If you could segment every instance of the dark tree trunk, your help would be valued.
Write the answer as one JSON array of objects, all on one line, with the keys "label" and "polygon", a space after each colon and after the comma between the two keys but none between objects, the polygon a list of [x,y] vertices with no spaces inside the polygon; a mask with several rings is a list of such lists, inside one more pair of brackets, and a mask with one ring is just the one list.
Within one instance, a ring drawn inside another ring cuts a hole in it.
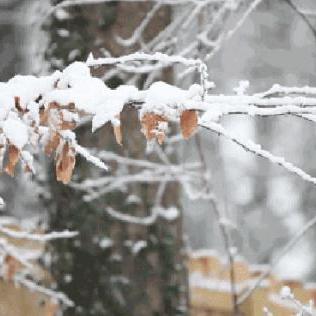
[{"label": "dark tree trunk", "polygon": [[[100,315],[119,316],[182,315],[186,313],[185,309],[186,286],[182,247],[182,216],[171,222],[161,219],[149,226],[142,226],[118,221],[105,214],[105,207],[109,206],[116,210],[136,216],[148,216],[154,201],[156,186],[143,184],[129,186],[127,192],[115,191],[91,203],[85,203],[80,192],[61,185],[54,180],[54,172],[50,170],[50,197],[48,207],[50,211],[50,230],[73,229],[80,231],[80,235],[76,240],[55,242],[52,248],[52,265],[53,273],[61,290],[65,291],[76,303],[76,308],[67,311],[65,315]],[[51,36],[51,43],[46,58],[53,63],[54,68],[62,67],[75,59],[84,60],[91,50],[99,55],[99,48],[104,47],[115,56],[126,53],[114,40],[114,35],[128,36],[144,17],[150,6],[150,4],[113,4],[71,8],[70,12],[72,19],[61,21],[54,18],[48,29]],[[91,126],[81,128],[78,132],[80,143],[87,146],[104,148],[129,157],[141,159],[156,158],[147,156],[145,152],[146,143],[140,129],[137,113],[131,110],[125,110],[122,116],[123,136],[124,147],[116,145],[111,126],[106,126],[91,136]],[[163,9],[146,34],[149,37],[161,30],[168,21],[169,13],[167,9]],[[170,185],[167,189],[163,201],[164,206],[178,206],[178,185]],[[76,173],[77,179],[83,179],[97,171],[79,158]],[[141,199],[140,203],[128,203],[128,197],[132,194],[138,195]],[[67,39],[61,38],[58,29],[66,29],[71,33]],[[132,251],[136,244],[143,241],[146,246],[136,253]],[[113,79],[108,85],[115,86],[121,81]],[[165,79],[170,79],[167,73]],[[111,171],[115,172],[114,165]]]}]

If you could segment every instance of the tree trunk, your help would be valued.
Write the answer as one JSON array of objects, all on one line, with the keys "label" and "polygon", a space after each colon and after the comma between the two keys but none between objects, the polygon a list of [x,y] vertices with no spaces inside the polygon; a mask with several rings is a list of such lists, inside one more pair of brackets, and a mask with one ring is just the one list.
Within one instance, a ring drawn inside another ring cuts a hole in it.
[{"label": "tree trunk", "polygon": [[[164,219],[158,219],[153,225],[143,226],[118,221],[105,214],[105,208],[110,207],[121,212],[141,217],[150,215],[157,186],[146,184],[130,185],[126,191],[115,191],[91,203],[84,202],[80,192],[56,183],[54,179],[54,172],[50,170],[50,189],[51,195],[49,202],[51,230],[74,229],[80,231],[80,236],[76,240],[55,242],[52,251],[52,268],[59,286],[64,291],[75,301],[77,307],[65,313],[71,315],[132,315],[139,316],[162,315],[185,315],[186,282],[183,264],[182,239],[182,217],[170,222]],[[55,17],[50,25],[51,41],[47,57],[56,68],[61,67],[75,59],[84,60],[90,50],[99,55],[102,46],[116,56],[129,52],[118,45],[114,38],[116,34],[126,38],[143,18],[151,6],[147,3],[134,4],[111,4],[72,8],[70,12],[72,20],[59,20]],[[84,145],[112,151],[128,157],[140,159],[158,159],[154,157],[148,157],[144,138],[140,131],[139,120],[135,111],[126,109],[121,117],[123,129],[123,148],[115,143],[111,126],[106,126],[91,136],[90,126],[81,128],[79,132],[79,143]],[[169,20],[169,11],[163,8],[144,36],[151,37],[162,29]],[[169,185],[165,191],[162,204],[166,206],[178,205],[178,185]],[[95,169],[79,159],[76,176],[81,180],[96,173]],[[69,38],[60,38],[60,29],[69,30]],[[108,84],[114,87],[121,81],[112,79]],[[131,196],[141,197],[139,202],[131,200]],[[111,173],[116,172],[116,166],[112,165]],[[167,72],[165,79],[171,79]]]}]

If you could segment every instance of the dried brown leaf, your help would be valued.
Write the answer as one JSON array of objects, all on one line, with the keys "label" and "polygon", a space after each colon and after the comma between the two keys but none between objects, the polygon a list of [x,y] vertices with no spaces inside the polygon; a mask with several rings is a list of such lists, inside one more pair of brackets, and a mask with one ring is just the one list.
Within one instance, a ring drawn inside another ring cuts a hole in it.
[{"label": "dried brown leaf", "polygon": [[120,124],[118,125],[113,125],[113,129],[116,141],[119,145],[122,145],[122,133],[121,126]]},{"label": "dried brown leaf", "polygon": [[33,172],[31,168],[28,164],[25,164],[24,169],[23,169],[25,173],[32,173]]},{"label": "dried brown leaf", "polygon": [[48,124],[49,110],[49,109],[42,107],[44,108],[41,108],[39,112],[40,120],[40,125],[45,126],[49,125]]},{"label": "dried brown leaf", "polygon": [[64,119],[64,115],[63,112],[60,112],[60,121],[58,125],[58,128],[62,130],[71,130],[75,129],[76,125],[76,122],[72,121],[68,121]]},{"label": "dried brown leaf", "polygon": [[56,316],[58,312],[59,307],[58,304],[55,303],[51,301],[51,302],[48,303],[46,307],[45,314],[44,316]]},{"label": "dried brown leaf", "polygon": [[5,258],[5,279],[11,282],[12,281],[13,281],[16,274],[21,268],[22,267],[21,263],[16,260],[15,258],[10,255],[7,255]]},{"label": "dried brown leaf", "polygon": [[165,135],[164,130],[161,129],[160,125],[163,123],[167,123],[168,121],[164,116],[153,113],[145,113],[141,119],[142,131],[144,134],[147,140],[151,140],[156,139],[158,140],[159,144],[162,144],[165,138]]},{"label": "dried brown leaf", "polygon": [[15,104],[15,108],[20,112],[24,112],[24,111],[20,104],[20,97],[16,96],[14,98]]},{"label": "dried brown leaf", "polygon": [[65,121],[61,121],[61,123],[59,125],[60,129],[63,130],[71,130],[75,129],[76,125],[76,123],[74,122]]},{"label": "dried brown leaf", "polygon": [[54,101],[55,102],[50,102],[48,106],[49,109],[59,109],[61,107],[59,103]]},{"label": "dried brown leaf", "polygon": [[50,111],[53,109],[59,109],[60,107],[60,105],[56,102],[50,102],[47,107],[45,107],[41,108],[39,113],[40,115],[40,125],[47,126],[49,122],[50,115]]},{"label": "dried brown leaf", "polygon": [[0,173],[3,169],[3,166],[4,160],[6,149],[6,142],[7,142],[5,137],[0,137]]},{"label": "dried brown leaf", "polygon": [[75,159],[75,153],[74,149],[70,146],[68,142],[66,142],[63,146],[63,147],[60,153],[58,154],[56,164],[56,174],[57,180],[62,182],[65,184],[69,183],[71,179],[72,175],[75,165],[76,160]]},{"label": "dried brown leaf", "polygon": [[1,147],[0,150],[0,173],[3,169],[3,165],[5,153],[5,147]]},{"label": "dried brown leaf", "polygon": [[11,176],[13,177],[14,175],[16,164],[18,163],[20,156],[20,151],[17,147],[13,145],[9,145],[8,152],[8,160],[7,164],[5,168],[5,172]]},{"label": "dried brown leaf", "polygon": [[161,132],[157,134],[157,140],[160,145],[162,145],[165,139],[165,134],[162,132]]},{"label": "dried brown leaf", "polygon": [[60,142],[60,136],[57,132],[53,132],[51,135],[51,136],[45,147],[45,154],[49,156],[56,150]]},{"label": "dried brown leaf", "polygon": [[189,139],[196,130],[198,125],[198,116],[196,111],[194,110],[186,110],[182,112],[180,119],[180,125],[182,134],[184,138],[185,139]]}]

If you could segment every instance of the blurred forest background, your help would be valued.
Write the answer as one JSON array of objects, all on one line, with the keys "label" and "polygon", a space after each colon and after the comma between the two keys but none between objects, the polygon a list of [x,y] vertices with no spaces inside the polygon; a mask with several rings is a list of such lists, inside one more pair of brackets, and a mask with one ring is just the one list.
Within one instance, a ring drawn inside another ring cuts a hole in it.
[{"label": "blurred forest background", "polygon": [[[22,175],[13,179],[5,175],[0,178],[0,195],[7,201],[3,214],[46,222],[50,230],[72,229],[80,231],[80,236],[73,240],[53,242],[43,260],[51,269],[58,288],[65,292],[76,304],[76,308],[68,310],[69,315],[186,315],[186,272],[183,262],[187,249],[212,248],[223,254],[223,246],[217,223],[208,203],[189,200],[176,184],[170,183],[162,198],[164,207],[178,207],[180,216],[170,219],[160,218],[151,225],[145,226],[122,222],[108,215],[104,210],[109,207],[137,216],[146,216],[153,205],[155,184],[134,184],[126,190],[119,190],[105,194],[90,202],[84,201],[82,192],[57,184],[53,178],[52,166],[47,160],[38,162],[43,171],[31,182]],[[232,240],[239,254],[254,263],[268,263],[295,232],[315,214],[316,199],[315,188],[290,175],[280,168],[247,153],[240,148],[212,135],[203,133],[200,139],[211,173],[214,190],[226,215],[235,225],[230,231]],[[34,26],[34,21],[44,16],[45,8],[50,4],[48,0],[0,0],[0,80],[5,81],[17,74],[43,74],[59,69],[76,60],[85,60],[91,51],[98,57],[110,52],[114,57],[136,50],[140,47],[127,48],[117,43],[114,36],[128,37],[153,5],[148,3],[112,3],[73,7],[57,11],[43,22],[43,27]],[[275,83],[290,86],[316,85],[316,38],[309,25],[283,0],[264,0],[248,18],[243,25],[209,62],[210,79],[216,83],[215,93],[231,93],[240,80],[249,80],[251,93],[268,89]],[[313,125],[297,118],[284,116],[272,118],[240,118],[225,122],[232,129],[251,137],[265,148],[304,168],[309,174],[315,175],[316,131]],[[91,137],[89,125],[80,127],[79,138],[81,144],[140,159],[147,156],[155,162],[160,158],[153,154],[148,154],[143,136],[131,132],[135,129],[136,119],[128,122],[129,141],[123,148],[115,144],[109,127],[103,128]],[[276,272],[283,277],[312,281],[316,281],[315,254],[316,233],[315,228],[283,259]],[[181,9],[176,6],[161,8],[145,34],[147,39],[157,35]],[[170,161],[190,162],[196,160],[198,154],[196,138],[176,146],[168,155]],[[77,181],[96,174],[86,162],[80,161],[76,173]],[[116,75],[108,79],[104,73],[100,73],[112,88],[128,80],[124,76]],[[302,7],[316,10],[315,0],[296,1]],[[176,76],[168,69],[160,75],[166,81],[173,82]],[[231,16],[226,25],[234,25],[235,17]],[[142,86],[147,79],[143,76],[137,83]],[[309,20],[316,26],[316,17]],[[114,163],[113,170],[121,172]],[[135,118],[135,112],[126,114]],[[184,39],[182,45],[186,45],[188,39]]]}]

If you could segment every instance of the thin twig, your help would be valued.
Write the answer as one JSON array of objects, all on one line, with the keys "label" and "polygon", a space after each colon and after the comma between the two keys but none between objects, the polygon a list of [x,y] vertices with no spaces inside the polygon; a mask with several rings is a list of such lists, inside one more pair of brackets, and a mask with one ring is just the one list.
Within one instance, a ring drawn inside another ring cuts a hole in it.
[{"label": "thin twig", "polygon": [[218,42],[214,49],[205,57],[205,61],[209,61],[218,52],[222,46],[222,43],[229,40],[240,28],[245,22],[249,16],[257,7],[263,0],[254,0],[249,6],[241,18],[236,24],[233,29],[224,34],[220,37]]},{"label": "thin twig", "polygon": [[261,148],[261,146],[249,140],[245,140],[237,136],[232,134],[228,131],[221,125],[214,122],[200,122],[199,124],[200,126],[209,130],[215,133],[220,136],[223,136],[241,147],[245,150],[258,156],[268,160],[272,163],[281,166],[291,173],[295,174],[304,180],[313,184],[316,185],[316,178],[308,174],[304,171],[298,167],[287,161],[282,157],[276,156],[268,151]]},{"label": "thin twig", "polygon": [[270,275],[273,270],[278,264],[283,257],[299,242],[312,227],[316,225],[316,216],[315,216],[300,229],[290,240],[280,252],[272,261],[268,269],[260,275],[250,288],[243,294],[239,297],[238,301],[238,305],[242,303],[251,295],[253,291],[259,287],[262,282],[263,281]]},{"label": "thin twig", "polygon": [[316,30],[304,13],[301,11],[299,9],[291,0],[284,0],[293,10],[306,24],[311,31],[315,39],[316,39]]},{"label": "thin twig", "polygon": [[[221,234],[223,238],[224,246],[227,255],[230,271],[230,280],[232,299],[233,304],[234,316],[238,316],[240,314],[239,312],[238,299],[236,287],[234,265],[234,256],[231,251],[231,245],[230,240],[229,233],[226,228],[223,224],[221,220],[222,216],[216,199],[212,192],[209,181],[203,176],[204,184],[206,191],[206,196],[210,203],[217,220]],[[198,133],[196,136],[196,141],[198,152],[200,159],[204,175],[207,174],[207,166],[201,143],[200,136]]]}]

